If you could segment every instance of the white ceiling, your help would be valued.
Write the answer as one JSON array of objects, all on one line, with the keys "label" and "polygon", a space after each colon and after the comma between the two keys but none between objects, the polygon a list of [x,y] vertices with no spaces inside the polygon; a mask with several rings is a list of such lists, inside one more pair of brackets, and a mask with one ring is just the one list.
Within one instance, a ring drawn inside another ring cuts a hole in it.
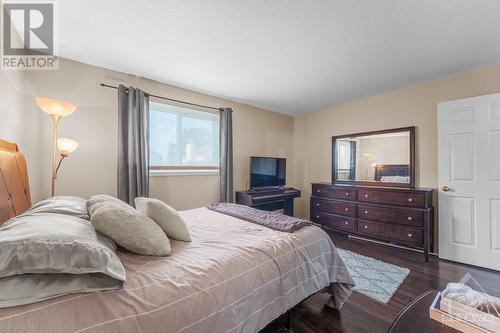
[{"label": "white ceiling", "polygon": [[224,0],[60,0],[60,53],[64,57],[107,68],[150,78],[166,83],[242,102],[290,115],[298,115],[451,74],[500,61],[500,0]]}]

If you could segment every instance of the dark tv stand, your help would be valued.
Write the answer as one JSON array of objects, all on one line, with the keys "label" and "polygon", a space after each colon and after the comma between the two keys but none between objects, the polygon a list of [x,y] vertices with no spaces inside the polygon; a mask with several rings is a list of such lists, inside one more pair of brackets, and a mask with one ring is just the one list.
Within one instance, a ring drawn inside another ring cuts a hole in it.
[{"label": "dark tv stand", "polygon": [[283,192],[286,188],[283,186],[261,186],[263,187],[258,187],[250,189],[249,191],[252,192],[272,192],[274,193],[279,192]]},{"label": "dark tv stand", "polygon": [[293,203],[293,199],[301,196],[301,192],[293,188],[285,188],[284,190],[277,193],[272,191],[268,192],[264,191],[256,191],[252,190],[246,191],[236,191],[236,203],[253,207],[257,209],[272,211],[274,210],[283,209],[285,215],[293,216],[294,212]]}]

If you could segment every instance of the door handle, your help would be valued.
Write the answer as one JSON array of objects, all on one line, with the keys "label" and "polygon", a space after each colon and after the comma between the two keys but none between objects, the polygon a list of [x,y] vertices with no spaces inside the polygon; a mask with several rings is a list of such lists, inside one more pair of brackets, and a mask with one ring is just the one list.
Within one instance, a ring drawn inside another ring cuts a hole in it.
[{"label": "door handle", "polygon": [[442,187],[442,191],[446,192],[450,191],[450,188],[449,187],[445,185],[445,186]]}]

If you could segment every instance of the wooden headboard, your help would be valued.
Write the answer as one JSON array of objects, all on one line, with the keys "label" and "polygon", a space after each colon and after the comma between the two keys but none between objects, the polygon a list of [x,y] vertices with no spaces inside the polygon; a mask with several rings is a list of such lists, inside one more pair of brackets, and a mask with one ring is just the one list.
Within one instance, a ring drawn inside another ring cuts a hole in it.
[{"label": "wooden headboard", "polygon": [[19,150],[17,145],[0,139],[0,224],[15,216],[19,215],[31,207],[31,201],[26,160]]}]

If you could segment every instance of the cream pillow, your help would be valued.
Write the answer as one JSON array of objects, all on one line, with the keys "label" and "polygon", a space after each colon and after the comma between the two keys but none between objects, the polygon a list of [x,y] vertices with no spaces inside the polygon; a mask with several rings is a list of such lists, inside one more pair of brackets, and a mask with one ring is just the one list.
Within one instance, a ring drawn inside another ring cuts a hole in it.
[{"label": "cream pillow", "polygon": [[108,195],[104,195],[103,194],[99,195],[95,195],[90,198],[87,202],[86,205],[87,210],[91,215],[93,212],[93,208],[95,204],[105,202],[114,202],[118,204],[121,204],[126,206],[131,207],[131,206],[117,198]]},{"label": "cream pillow", "polygon": [[161,201],[156,199],[141,197],[135,199],[135,205],[138,210],[152,219],[161,227],[168,237],[182,241],[191,242],[191,236],[186,223],[177,211],[168,205]]},{"label": "cream pillow", "polygon": [[96,203],[91,206],[91,223],[97,230],[111,238],[118,244],[132,252],[143,255],[160,256],[168,256],[171,252],[171,247],[169,239],[158,225],[151,219],[129,205],[112,201],[105,201]]}]

